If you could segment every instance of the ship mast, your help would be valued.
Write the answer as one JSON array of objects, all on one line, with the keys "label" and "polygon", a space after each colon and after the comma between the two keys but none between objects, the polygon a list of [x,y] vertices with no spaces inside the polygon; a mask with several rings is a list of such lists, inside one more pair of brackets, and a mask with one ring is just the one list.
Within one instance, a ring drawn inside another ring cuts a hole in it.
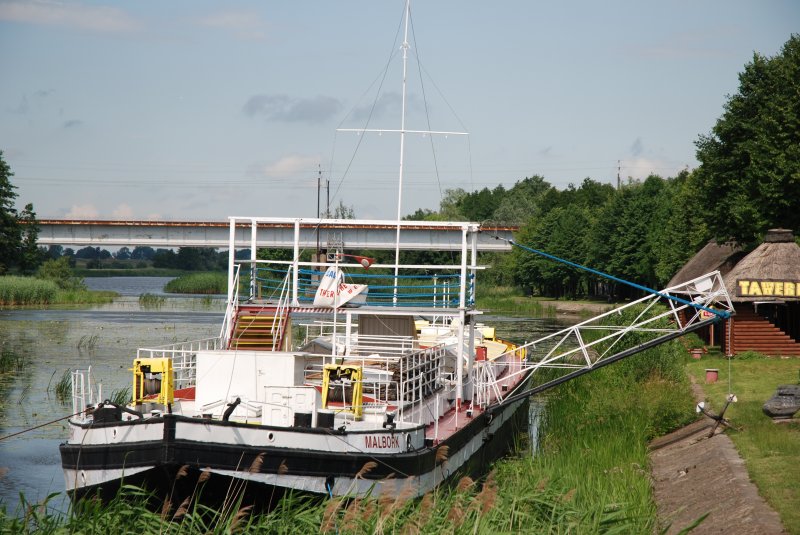
[{"label": "ship mast", "polygon": [[404,164],[405,130],[406,107],[407,95],[407,59],[409,45],[408,40],[408,24],[410,12],[410,0],[406,0],[405,5],[404,28],[404,39],[402,44],[403,56],[402,94],[401,107],[400,145],[398,191],[397,208],[397,218],[396,241],[395,255],[393,303],[397,303],[397,293],[400,257],[400,236],[401,228],[400,223],[402,215],[402,191]]},{"label": "ship mast", "polygon": [[379,133],[400,133],[400,153],[397,207],[397,225],[395,251],[393,304],[397,302],[397,289],[399,276],[400,252],[400,239],[402,212],[402,196],[404,172],[405,148],[405,134],[437,135],[469,135],[465,132],[418,130],[406,130],[407,84],[407,78],[408,50],[410,46],[408,40],[408,35],[410,16],[410,0],[406,0],[404,12],[404,37],[401,47],[403,52],[402,93],[400,129],[396,130],[391,129],[347,128],[336,129],[340,132],[355,132],[361,134],[368,132]]}]

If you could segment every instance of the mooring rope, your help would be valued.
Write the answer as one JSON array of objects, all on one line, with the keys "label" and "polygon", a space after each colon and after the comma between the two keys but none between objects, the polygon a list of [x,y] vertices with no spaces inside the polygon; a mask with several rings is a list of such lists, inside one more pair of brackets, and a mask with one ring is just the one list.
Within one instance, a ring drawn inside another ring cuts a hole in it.
[{"label": "mooring rope", "polygon": [[39,425],[29,428],[4,436],[0,437],[0,441],[20,435],[39,428],[59,422],[66,419],[82,414],[84,412],[83,410],[76,413],[65,416]]}]

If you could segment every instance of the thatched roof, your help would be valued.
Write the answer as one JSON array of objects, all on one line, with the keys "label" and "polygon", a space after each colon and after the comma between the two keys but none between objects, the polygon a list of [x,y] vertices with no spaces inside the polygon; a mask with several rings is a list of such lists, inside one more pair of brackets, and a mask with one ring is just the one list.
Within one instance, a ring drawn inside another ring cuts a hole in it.
[{"label": "thatched roof", "polygon": [[734,302],[800,300],[800,248],[795,241],[791,231],[784,229],[773,229],[768,232],[763,243],[741,260],[724,278],[724,282]]},{"label": "thatched roof", "polygon": [[704,274],[718,270],[723,275],[730,271],[744,255],[739,247],[731,243],[719,244],[715,241],[711,240],[675,274],[668,284],[669,287],[681,284],[691,280]]}]

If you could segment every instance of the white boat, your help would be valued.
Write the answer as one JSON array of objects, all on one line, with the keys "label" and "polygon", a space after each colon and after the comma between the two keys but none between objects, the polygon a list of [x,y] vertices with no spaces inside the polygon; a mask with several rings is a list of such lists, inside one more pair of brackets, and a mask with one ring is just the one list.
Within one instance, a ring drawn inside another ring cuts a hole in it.
[{"label": "white boat", "polygon": [[[710,274],[628,304],[645,309],[629,324],[617,327],[605,314],[521,347],[497,338],[491,327],[480,324],[474,300],[479,251],[491,244],[511,248],[510,229],[484,229],[478,223],[398,221],[394,221],[230,217],[228,304],[218,338],[139,350],[133,364],[131,402],[124,407],[105,401],[97,394],[90,370],[73,371],[73,416],[69,421],[69,438],[60,447],[67,490],[77,497],[100,490],[112,494],[124,481],[170,492],[185,485],[190,496],[198,479],[205,479],[205,497],[215,490],[224,497],[231,489],[274,492],[287,489],[336,496],[422,495],[457,474],[480,474],[509,449],[527,421],[527,396],[641,350],[620,343],[631,331],[649,332],[657,343],[716,321],[716,312],[733,310],[718,273]],[[375,236],[394,236],[395,260],[382,264],[344,251],[375,249]],[[401,251],[452,250],[451,264],[419,265]],[[293,249],[291,261],[257,260],[257,247],[278,243]],[[304,256],[305,249],[316,250],[317,232],[328,232],[324,255]],[[530,376],[541,369],[551,370],[545,379],[529,389]],[[251,259],[235,259],[235,248],[250,247]],[[671,302],[667,309],[653,306],[666,298]],[[667,329],[657,322],[673,320]]]},{"label": "white boat", "polygon": [[[520,347],[497,339],[492,328],[479,324],[474,299],[477,252],[490,238],[478,224],[380,221],[231,217],[230,252],[242,243],[272,242],[275,228],[290,229],[296,253],[287,261],[230,258],[228,304],[219,337],[138,351],[132,374],[133,400],[126,406],[116,406],[95,394],[90,369],[73,372],[73,410],[68,439],[60,448],[67,489],[78,496],[101,489],[113,493],[123,481],[173,491],[179,471],[191,475],[181,481],[192,486],[202,472],[210,474],[209,484],[224,493],[237,486],[251,488],[290,489],[328,495],[421,495],[456,474],[479,474],[506,452],[525,425],[529,395],[716,321],[716,314],[733,310],[718,272],[648,296],[622,307],[639,307],[632,323],[619,325],[608,319],[625,316],[620,308]],[[340,250],[329,248],[326,258],[303,261],[302,247],[313,247],[315,228],[347,229],[368,242],[370,233],[393,232],[400,226],[400,243],[418,249],[420,232],[455,252],[451,265],[401,265],[373,263],[368,270]],[[348,284],[371,286],[359,306],[314,306],[320,281],[330,269],[347,273]],[[653,338],[630,348],[624,341],[633,331]],[[547,380],[529,388],[530,375],[549,368]],[[670,307],[654,306],[667,299]]]}]

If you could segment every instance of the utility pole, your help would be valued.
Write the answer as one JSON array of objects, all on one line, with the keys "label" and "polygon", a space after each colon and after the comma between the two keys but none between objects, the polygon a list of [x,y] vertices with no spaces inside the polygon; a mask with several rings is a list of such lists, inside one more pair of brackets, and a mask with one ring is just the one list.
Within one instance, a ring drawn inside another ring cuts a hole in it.
[{"label": "utility pole", "polygon": [[621,187],[620,172],[621,166],[621,162],[622,161],[618,160],[617,179],[617,189],[618,191]]},{"label": "utility pole", "polygon": [[[321,172],[321,164],[318,164],[317,197],[317,208],[316,213],[318,218],[321,217],[320,208],[320,204]],[[317,255],[321,252],[320,248],[319,225],[317,225]]]}]

